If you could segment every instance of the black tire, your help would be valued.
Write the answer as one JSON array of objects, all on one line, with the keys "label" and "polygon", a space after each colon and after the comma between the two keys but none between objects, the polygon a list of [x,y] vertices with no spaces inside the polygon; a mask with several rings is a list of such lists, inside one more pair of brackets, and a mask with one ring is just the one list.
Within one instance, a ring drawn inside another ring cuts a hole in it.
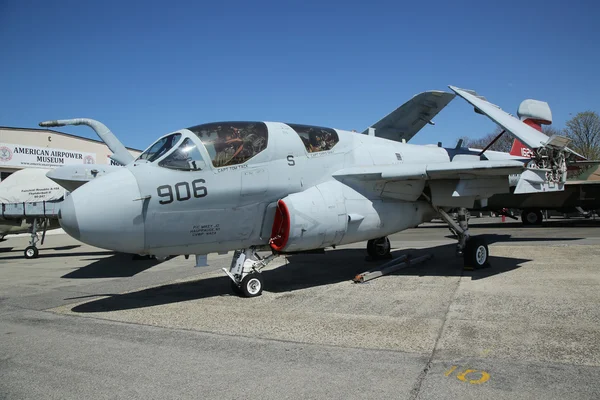
[{"label": "black tire", "polygon": [[256,297],[261,295],[263,290],[264,283],[261,273],[251,273],[244,277],[240,285],[240,289],[244,297]]},{"label": "black tire", "polygon": [[369,240],[367,244],[367,252],[369,256],[373,259],[380,259],[389,258],[391,249],[391,245],[388,236],[380,238]]},{"label": "black tire", "polygon": [[241,296],[243,294],[241,289],[239,285],[234,282],[230,280],[231,288],[235,295]]},{"label": "black tire", "polygon": [[466,269],[475,269],[482,268],[488,266],[489,252],[488,246],[485,241],[481,238],[473,237],[468,240],[465,247],[463,251],[464,265]]},{"label": "black tire", "polygon": [[29,246],[25,249],[24,253],[24,257],[27,259],[33,259],[38,257],[39,256],[39,252],[37,248],[33,246]]},{"label": "black tire", "polygon": [[543,216],[540,210],[523,210],[521,214],[521,218],[523,225],[540,225],[542,224]]},{"label": "black tire", "polygon": [[373,257],[374,253],[374,251],[373,244],[374,240],[368,240],[367,245],[367,254],[371,257]]},{"label": "black tire", "polygon": [[521,213],[521,220],[523,225],[526,226],[530,225],[530,224],[527,219],[527,211],[523,210]]}]

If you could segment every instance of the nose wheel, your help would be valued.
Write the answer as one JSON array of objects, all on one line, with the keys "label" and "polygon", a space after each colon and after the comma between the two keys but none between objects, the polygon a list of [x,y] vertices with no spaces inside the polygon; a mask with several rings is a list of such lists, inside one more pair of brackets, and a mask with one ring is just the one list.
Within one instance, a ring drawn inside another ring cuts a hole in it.
[{"label": "nose wheel", "polygon": [[241,293],[245,297],[256,297],[262,295],[263,285],[263,279],[260,273],[255,272],[247,275],[243,278],[239,288]]}]

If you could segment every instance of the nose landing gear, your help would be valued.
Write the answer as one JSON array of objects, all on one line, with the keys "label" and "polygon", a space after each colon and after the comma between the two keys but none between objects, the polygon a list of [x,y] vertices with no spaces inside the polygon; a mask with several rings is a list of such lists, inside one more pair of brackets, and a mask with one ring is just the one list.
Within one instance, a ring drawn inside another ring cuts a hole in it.
[{"label": "nose landing gear", "polygon": [[237,250],[234,253],[230,269],[228,272],[224,267],[223,270],[229,277],[232,281],[231,286],[234,293],[246,297],[256,297],[261,295],[264,287],[264,281],[260,272],[271,261],[279,255],[273,254],[266,257],[262,258],[256,253],[256,248],[251,247],[247,249]]}]

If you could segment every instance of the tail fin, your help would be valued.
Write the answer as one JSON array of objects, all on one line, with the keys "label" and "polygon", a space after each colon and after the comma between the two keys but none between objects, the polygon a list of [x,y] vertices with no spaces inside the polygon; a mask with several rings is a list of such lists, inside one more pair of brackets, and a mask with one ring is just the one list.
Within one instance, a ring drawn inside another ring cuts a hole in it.
[{"label": "tail fin", "polygon": [[533,158],[534,154],[532,150],[530,149],[517,139],[514,139],[513,142],[510,152],[511,155],[521,157],[526,157]]}]

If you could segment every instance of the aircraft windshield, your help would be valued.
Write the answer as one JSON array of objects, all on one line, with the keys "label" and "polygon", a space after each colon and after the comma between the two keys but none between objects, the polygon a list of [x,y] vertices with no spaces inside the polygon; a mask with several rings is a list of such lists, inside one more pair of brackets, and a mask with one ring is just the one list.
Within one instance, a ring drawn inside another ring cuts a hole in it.
[{"label": "aircraft windshield", "polygon": [[188,128],[198,136],[206,148],[215,167],[222,167],[231,165],[242,164],[267,148],[268,138],[268,130],[266,125],[261,122],[221,122],[200,125]]},{"label": "aircraft windshield", "polygon": [[189,138],[186,138],[179,147],[161,161],[159,162],[159,166],[172,169],[191,171],[201,170],[205,168],[205,164],[196,144],[192,142]]},{"label": "aircraft windshield", "polygon": [[156,160],[165,154],[177,144],[181,138],[182,135],[180,133],[177,133],[164,137],[158,140],[149,148],[138,157],[138,160],[146,160],[152,162]]}]

